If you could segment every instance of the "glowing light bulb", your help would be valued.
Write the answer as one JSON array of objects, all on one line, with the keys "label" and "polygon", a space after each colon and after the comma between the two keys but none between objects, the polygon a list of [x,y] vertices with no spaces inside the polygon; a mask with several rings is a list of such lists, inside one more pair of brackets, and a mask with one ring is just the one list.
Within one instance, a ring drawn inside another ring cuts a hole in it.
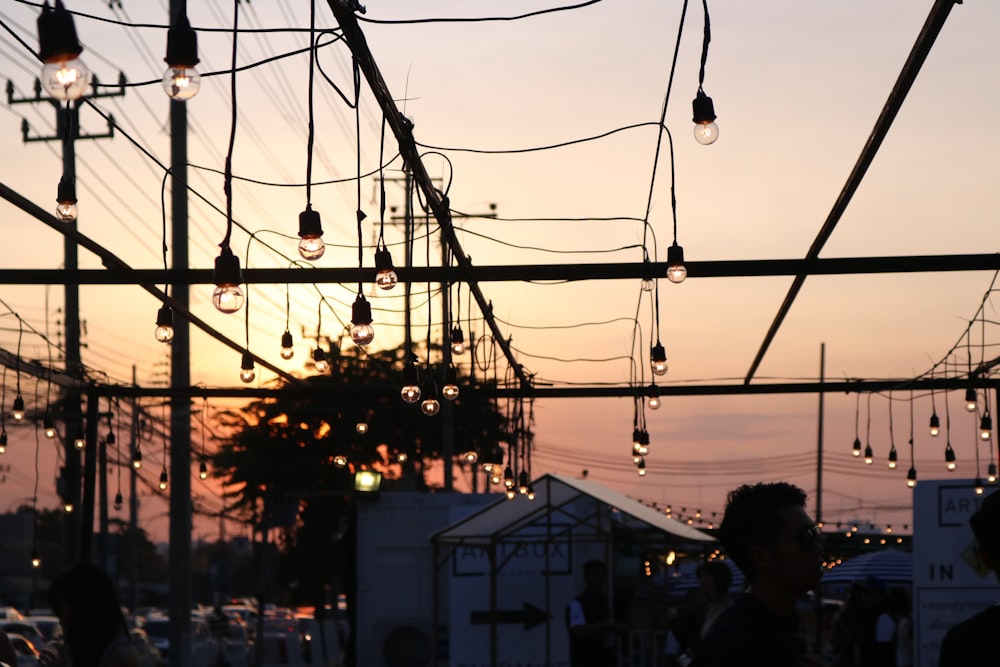
[{"label": "glowing light bulb", "polygon": [[424,398],[421,404],[421,410],[424,415],[431,417],[437,415],[440,410],[440,403],[437,397],[437,387],[433,382],[429,382],[425,387],[423,393]]},{"label": "glowing light bulb", "polygon": [[992,419],[989,412],[985,412],[981,418],[979,436],[981,440],[988,441],[991,439],[992,423]]},{"label": "glowing light bulb", "polygon": [[23,420],[25,415],[25,405],[22,397],[19,393],[13,401],[12,412],[12,416],[16,423]]},{"label": "glowing light bulb", "polygon": [[31,552],[30,558],[31,566],[36,569],[40,567],[41,563],[41,559],[36,549]]},{"label": "glowing light bulb", "polygon": [[637,465],[637,471],[639,476],[646,476],[646,465],[644,459],[640,459]]},{"label": "glowing light bulb", "polygon": [[204,480],[208,479],[208,473],[207,462],[202,458],[199,464],[199,479]]},{"label": "glowing light bulb", "polygon": [[290,331],[286,328],[285,332],[282,334],[280,344],[281,344],[280,355],[282,359],[289,360],[294,356],[293,341]]},{"label": "glowing light bulb", "polygon": [[664,346],[658,341],[651,349],[650,361],[652,373],[658,376],[662,376],[666,374],[668,370],[668,366]]},{"label": "glowing light bulb", "polygon": [[75,449],[79,450],[83,450],[85,448],[86,442],[82,434],[79,434],[74,440],[74,445]]},{"label": "glowing light bulb", "polygon": [[154,334],[156,340],[162,343],[169,343],[174,338],[173,317],[172,311],[169,306],[164,304],[158,309]]},{"label": "glowing light bulb", "polygon": [[977,408],[977,391],[972,387],[968,387],[965,393],[965,408],[967,412],[975,412]]},{"label": "glowing light bulb", "polygon": [[852,449],[852,456],[856,457],[860,457],[862,451],[861,442],[859,438],[855,438]]},{"label": "glowing light bulb", "polygon": [[513,500],[515,499],[517,495],[516,491],[512,488],[508,488],[505,493],[507,500]]},{"label": "glowing light bulb", "polygon": [[244,351],[242,357],[241,363],[240,380],[245,383],[250,383],[254,381],[255,377],[255,366],[253,357],[249,351]]},{"label": "glowing light bulb", "polygon": [[684,261],[684,255],[683,248],[674,241],[668,248],[667,271],[667,277],[670,282],[677,284],[681,283],[687,278],[687,270]]},{"label": "glowing light bulb", "polygon": [[408,454],[405,452],[401,451],[397,453],[396,458],[397,462],[401,463],[405,463],[408,459]]},{"label": "glowing light bulb", "polygon": [[361,435],[367,434],[369,430],[369,426],[366,422],[362,421],[358,421],[355,428],[357,433]]},{"label": "glowing light bulb", "polygon": [[228,314],[236,312],[242,308],[245,299],[244,294],[240,286],[242,279],[239,261],[228,246],[223,247],[215,261],[214,282],[216,286],[212,296],[212,301],[215,308],[221,312]]},{"label": "glowing light bulb", "polygon": [[359,346],[365,346],[371,343],[374,338],[374,330],[372,325],[371,304],[359,293],[356,299],[352,306],[352,326],[350,330],[350,335],[355,344]]},{"label": "glowing light bulb", "polygon": [[897,454],[896,450],[894,446],[891,447],[888,457],[888,468],[892,470],[897,468]]},{"label": "glowing light bulb", "polygon": [[945,453],[946,470],[950,471],[954,471],[956,468],[956,456],[954,451],[949,441],[946,446]]},{"label": "glowing light bulb", "polygon": [[159,479],[158,486],[160,490],[166,490],[168,486],[168,476],[165,467],[161,472]]},{"label": "glowing light bulb", "polygon": [[201,76],[194,67],[175,66],[167,66],[162,79],[162,86],[167,95],[172,99],[182,101],[189,99],[199,93],[201,82]]},{"label": "glowing light bulb", "polygon": [[478,462],[478,453],[474,450],[469,449],[463,453],[463,459],[468,463],[472,464]]},{"label": "glowing light bulb", "polygon": [[938,416],[936,413],[932,413],[929,423],[929,432],[932,437],[937,437],[940,432],[940,421]]},{"label": "glowing light bulb", "polygon": [[992,462],[988,465],[987,474],[987,480],[991,483],[995,483],[997,480],[997,468],[996,463]]},{"label": "glowing light bulb", "polygon": [[873,451],[870,444],[866,446],[864,454],[864,460],[866,464],[871,465],[873,462]]},{"label": "glowing light bulb", "polygon": [[346,466],[348,461],[347,457],[341,454],[337,454],[339,455],[335,455],[333,461],[336,466],[341,468]]},{"label": "glowing light bulb", "polygon": [[307,205],[307,209],[299,214],[299,238],[298,249],[300,256],[307,260],[311,261],[321,258],[325,252],[325,244],[322,238],[323,232],[319,213],[311,209],[311,205]]},{"label": "glowing light bulb", "polygon": [[917,483],[917,474],[915,468],[911,466],[911,467],[908,471],[906,479],[906,483],[909,488],[914,488]]},{"label": "glowing light bulb", "polygon": [[142,466],[142,455],[141,451],[138,446],[134,449],[131,463],[134,470],[140,470]]},{"label": "glowing light bulb", "polygon": [[63,101],[71,101],[80,99],[85,93],[90,83],[91,73],[89,69],[78,56],[64,56],[43,65],[41,76],[41,81],[44,89],[55,99]]},{"label": "glowing light bulb", "polygon": [[407,362],[403,370],[402,378],[401,397],[404,402],[412,404],[420,400],[421,394],[417,372],[415,367],[412,362]]},{"label": "glowing light bulb", "polygon": [[317,373],[326,373],[330,367],[329,361],[327,359],[325,351],[321,348],[318,347],[314,349],[312,356],[314,367]]},{"label": "glowing light bulb", "polygon": [[5,429],[0,430],[0,454],[4,454],[6,450],[6,447],[8,443],[8,435]]},{"label": "glowing light bulb", "polygon": [[376,285],[383,290],[391,290],[398,282],[398,276],[394,269],[390,252],[385,247],[376,249],[375,255],[376,275]]},{"label": "glowing light bulb", "polygon": [[78,207],[76,201],[59,201],[55,210],[55,214],[58,219],[63,222],[72,222],[76,220],[78,216]]},{"label": "glowing light bulb", "polygon": [[452,328],[450,337],[452,353],[455,355],[462,355],[465,351],[465,344],[464,333],[460,326],[456,326]]},{"label": "glowing light bulb", "polygon": [[45,435],[47,438],[51,439],[55,438],[56,433],[56,429],[52,417],[47,413],[43,418],[43,427]]},{"label": "glowing light bulb", "polygon": [[535,500],[536,496],[536,494],[534,490],[532,485],[529,484],[526,494],[527,500],[531,501]]},{"label": "glowing light bulb", "polygon": [[984,492],[984,485],[982,479],[976,476],[974,483],[974,490],[977,495],[982,495]]},{"label": "glowing light bulb", "polygon": [[716,118],[713,101],[699,88],[693,103],[694,137],[699,144],[710,145],[718,139],[719,129],[715,122]]},{"label": "glowing light bulb", "polygon": [[445,376],[445,383],[442,389],[442,394],[444,398],[450,401],[453,401],[457,399],[460,393],[457,377],[457,372],[453,365],[447,369]]}]

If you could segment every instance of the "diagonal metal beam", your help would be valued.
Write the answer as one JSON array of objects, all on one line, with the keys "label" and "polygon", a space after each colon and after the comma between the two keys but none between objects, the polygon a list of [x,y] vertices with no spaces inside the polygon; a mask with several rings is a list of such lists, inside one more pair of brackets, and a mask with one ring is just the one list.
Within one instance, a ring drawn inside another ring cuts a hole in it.
[{"label": "diagonal metal beam", "polygon": [[375,62],[364,35],[353,12],[357,3],[350,0],[328,0],[329,5],[342,30],[344,41],[350,49],[374,96],[382,110],[387,124],[391,129],[399,145],[399,150],[416,184],[421,190],[425,199],[441,229],[442,236],[465,275],[470,291],[494,337],[520,383],[522,389],[530,389],[531,383],[492,314],[492,305],[484,296],[479,286],[470,259],[464,252],[454,230],[448,202],[435,186],[424,165],[412,134],[413,123],[400,112]]},{"label": "diagonal metal beam", "polygon": [[[0,181],[0,197],[57,231],[74,239],[78,245],[95,254],[109,270],[121,272],[125,275],[131,275],[135,272],[128,264],[102,246],[74,228],[62,223],[47,211],[18,193]],[[157,288],[153,283],[137,281],[134,276],[129,284],[136,284],[162,302],[170,306],[176,314],[183,317],[213,338],[236,351],[243,352],[245,348],[229,338],[189,311],[180,303]],[[284,370],[261,358],[254,355],[255,362],[272,371],[290,383],[298,383],[299,379]]]},{"label": "diagonal metal beam", "polygon": [[[890,128],[930,50],[954,5],[963,0],[936,0],[915,42],[898,78],[852,171],[806,256],[807,261],[816,258],[831,235],[861,182]],[[803,273],[796,276],[757,353],[744,380],[747,385],[751,382],[762,360],[808,275]]]}]

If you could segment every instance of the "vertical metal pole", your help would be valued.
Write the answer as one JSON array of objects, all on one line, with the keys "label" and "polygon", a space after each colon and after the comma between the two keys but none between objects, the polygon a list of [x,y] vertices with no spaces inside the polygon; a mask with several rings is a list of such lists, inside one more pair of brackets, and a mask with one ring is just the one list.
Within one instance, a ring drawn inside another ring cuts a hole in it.
[{"label": "vertical metal pole", "polygon": [[[454,418],[453,401],[441,397],[441,434],[442,440],[441,451],[444,464],[444,473],[443,490],[449,492],[454,490]],[[449,338],[451,314],[450,307],[450,290],[448,253],[449,249],[447,243],[442,239],[441,245],[443,278],[440,287],[442,298],[442,366],[445,373],[450,369],[452,358],[452,352]],[[443,382],[443,377],[437,378]]]},{"label": "vertical metal pole", "polygon": [[109,525],[107,483],[107,443],[105,439],[101,438],[98,445],[98,506],[98,557],[101,567],[112,576],[113,580],[118,581],[118,572],[111,573],[110,567],[108,531]]},{"label": "vertical metal pole", "polygon": [[[191,663],[191,549],[192,515],[190,465],[191,438],[190,417],[190,402],[186,392],[190,385],[190,326],[186,318],[180,317],[173,322],[175,332],[171,347],[171,387],[173,391],[170,401],[170,517],[169,534],[170,594],[168,604],[171,618],[169,667],[182,667]],[[170,100],[171,159],[172,267],[176,273],[188,269],[187,123],[186,102]],[[172,297],[187,311],[190,302],[189,288],[179,276],[172,279]],[[170,0],[171,18],[186,12],[186,1]]]},{"label": "vertical metal pole", "polygon": [[[89,551],[82,551],[78,539],[84,529],[82,525],[84,515],[81,510],[81,463],[80,452],[74,447],[74,440],[82,430],[81,393],[78,388],[68,388],[65,393],[63,409],[65,417],[65,485],[66,499],[77,511],[72,512],[68,518],[69,528],[68,543],[66,547],[67,561],[72,562],[78,558],[89,560]],[[74,279],[66,279],[64,285],[65,371],[71,378],[82,379],[82,367],[80,341],[79,284]],[[62,156],[63,178],[72,183],[75,191],[75,137],[79,129],[78,103],[73,102],[57,109],[57,132],[62,138]],[[74,237],[68,234],[64,237],[64,268],[70,277],[78,269],[78,247]],[[92,452],[97,442],[87,437],[88,452]],[[77,221],[67,222],[73,230],[77,230]],[[92,525],[85,528],[88,532],[92,530]],[[88,422],[88,434],[91,429]]]},{"label": "vertical metal pole", "polygon": [[99,399],[96,390],[90,389],[87,395],[87,420],[84,471],[83,500],[79,510],[74,513],[80,516],[80,548],[77,561],[90,562],[92,555],[92,544],[94,520],[95,488],[97,461],[97,431],[99,416]]},{"label": "vertical metal pole", "polygon": [[[138,398],[132,397],[132,420],[130,430],[130,450],[127,458],[129,470],[129,529],[128,533],[129,551],[129,607],[133,614],[139,605],[138,588],[138,519],[139,501],[137,491],[137,472],[131,464],[131,457],[138,444],[139,422],[139,409]],[[136,366],[132,365],[132,379],[133,387],[137,386]]]},{"label": "vertical metal pole", "polygon": [[[825,392],[823,390],[823,385],[825,381],[825,341],[820,347],[820,360],[818,418],[816,499],[815,522],[818,524],[822,522],[822,480],[823,460]],[[822,649],[822,602],[821,589],[816,589],[815,594],[815,651],[814,655],[818,655]]]}]

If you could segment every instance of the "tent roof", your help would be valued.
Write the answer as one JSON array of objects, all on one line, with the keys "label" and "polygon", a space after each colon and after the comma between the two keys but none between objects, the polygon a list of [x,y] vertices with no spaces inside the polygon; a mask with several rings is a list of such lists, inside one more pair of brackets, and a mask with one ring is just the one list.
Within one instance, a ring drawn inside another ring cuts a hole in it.
[{"label": "tent roof", "polygon": [[666,516],[661,512],[594,481],[566,477],[554,474],[547,474],[531,483],[537,497],[532,502],[520,496],[511,501],[504,498],[436,533],[431,539],[436,542],[486,545],[500,541],[526,527],[544,525],[539,521],[548,514],[565,513],[567,505],[582,497],[590,497],[612,511],[611,515],[618,525],[653,528],[686,541],[714,541],[711,535]]}]

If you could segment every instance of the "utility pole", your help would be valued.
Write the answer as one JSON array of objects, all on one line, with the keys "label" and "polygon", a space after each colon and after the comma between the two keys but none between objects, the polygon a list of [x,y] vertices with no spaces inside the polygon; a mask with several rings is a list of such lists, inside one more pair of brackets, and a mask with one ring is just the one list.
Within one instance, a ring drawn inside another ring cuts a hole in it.
[{"label": "utility pole", "polygon": [[[30,127],[26,119],[22,120],[22,139],[25,143],[59,141],[62,145],[62,171],[60,190],[65,185],[75,194],[76,185],[75,166],[75,140],[110,138],[114,135],[114,116],[108,115],[107,132],[96,134],[81,133],[79,121],[79,109],[85,99],[68,102],[64,107],[60,101],[42,95],[41,80],[35,78],[33,97],[15,98],[13,83],[8,80],[6,88],[8,105],[48,102],[56,111],[56,131],[54,135],[31,136]],[[65,428],[65,463],[63,485],[65,495],[63,501],[78,510],[81,506],[81,466],[80,453],[73,444],[75,439],[83,434],[81,407],[82,396],[79,389],[70,387],[64,393],[62,400],[62,411]],[[65,371],[71,377],[79,379],[83,377],[80,339],[79,282],[67,278],[64,282]],[[77,559],[89,559],[90,554],[83,552],[77,540],[83,529],[92,530],[92,526],[82,526],[84,512],[73,511],[70,518],[65,553],[68,564]],[[72,275],[78,270],[78,246],[74,237],[67,233],[64,237],[64,268],[68,275]],[[125,91],[125,76],[120,72],[117,91],[109,92],[93,92],[84,99],[124,96]],[[75,231],[78,223],[75,218],[65,223]],[[88,446],[95,447],[96,443],[88,439]],[[95,90],[98,82],[95,76],[93,83]]]},{"label": "utility pole", "polygon": [[[131,463],[131,459],[138,445],[139,425],[139,413],[138,398],[132,397],[132,419],[130,429],[130,446],[128,459],[129,475],[129,525],[128,532],[129,552],[131,556],[129,560],[129,609],[134,613],[138,607],[138,527],[138,517],[139,501],[137,493],[137,471]],[[132,365],[132,385],[137,388],[136,365]]]}]

